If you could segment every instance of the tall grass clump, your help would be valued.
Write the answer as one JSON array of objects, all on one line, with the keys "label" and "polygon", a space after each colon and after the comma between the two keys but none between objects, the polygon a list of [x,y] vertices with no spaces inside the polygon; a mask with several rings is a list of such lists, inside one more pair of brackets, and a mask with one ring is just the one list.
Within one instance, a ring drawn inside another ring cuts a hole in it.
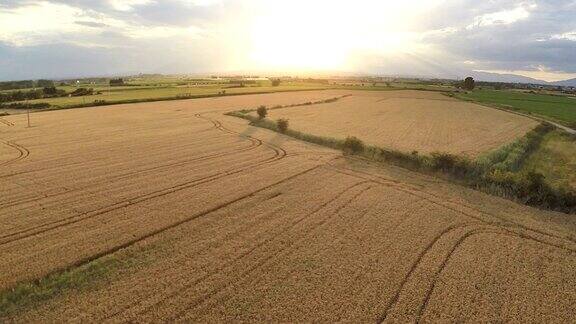
[{"label": "tall grass clump", "polygon": [[487,169],[493,170],[497,169],[503,171],[518,171],[528,156],[538,148],[546,134],[554,129],[553,125],[546,123],[542,123],[523,137],[510,144],[504,146],[479,158],[478,161],[481,164]]},{"label": "tall grass clump", "polygon": [[347,153],[356,154],[360,153],[360,152],[364,151],[365,147],[363,142],[359,139],[353,136],[349,136],[344,140],[342,149]]}]

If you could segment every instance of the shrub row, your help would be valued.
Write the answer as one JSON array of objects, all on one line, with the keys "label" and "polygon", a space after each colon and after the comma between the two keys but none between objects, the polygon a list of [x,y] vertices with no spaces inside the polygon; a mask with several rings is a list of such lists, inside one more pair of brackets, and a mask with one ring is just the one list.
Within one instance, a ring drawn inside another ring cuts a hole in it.
[{"label": "shrub row", "polygon": [[546,123],[542,123],[523,137],[512,143],[504,146],[479,158],[478,162],[483,165],[488,169],[506,171],[518,171],[527,157],[537,149],[546,134],[554,129],[553,125]]},{"label": "shrub row", "polygon": [[314,105],[319,104],[332,103],[337,101],[343,98],[350,96],[351,95],[343,95],[341,96],[327,99],[314,102],[310,101],[303,103],[298,104],[282,105],[277,105],[268,109],[266,106],[260,106],[255,109],[244,109],[231,112],[227,113],[226,115],[236,116],[237,114],[247,114],[255,111],[261,116],[263,116],[259,114],[266,112],[262,118],[266,117],[267,113],[267,110],[271,110],[287,108]]},{"label": "shrub row", "polygon": [[[532,171],[518,171],[526,157],[538,147],[544,135],[554,128],[548,124],[542,124],[517,141],[483,157],[475,162],[467,158],[446,153],[433,153],[429,155],[422,155],[416,151],[408,153],[366,145],[359,139],[355,137],[347,137],[345,140],[308,134],[287,128],[283,133],[297,139],[343,151],[347,154],[355,154],[376,161],[391,163],[411,170],[439,175],[469,187],[502,197],[515,200],[528,205],[568,213],[576,213],[576,192],[568,188],[556,188],[547,183],[543,175]],[[227,115],[243,118],[250,121],[251,125],[269,129],[275,131],[280,131],[278,123],[239,112],[232,112]]]}]

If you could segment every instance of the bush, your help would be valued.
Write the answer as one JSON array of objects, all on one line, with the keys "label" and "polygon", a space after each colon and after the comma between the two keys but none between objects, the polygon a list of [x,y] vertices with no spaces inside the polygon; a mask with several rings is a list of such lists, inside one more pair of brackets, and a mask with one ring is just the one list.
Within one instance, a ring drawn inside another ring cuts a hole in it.
[{"label": "bush", "polygon": [[348,136],[345,140],[343,144],[343,151],[348,152],[353,154],[357,154],[363,151],[364,151],[365,147],[363,142],[359,139],[356,137],[352,136]]},{"label": "bush", "polygon": [[104,100],[96,100],[93,102],[95,106],[104,105],[105,105],[108,103]]},{"label": "bush", "polygon": [[267,114],[268,114],[266,106],[261,106],[257,108],[257,113],[260,119],[262,119],[266,118]]},{"label": "bush", "polygon": [[79,88],[70,93],[70,95],[74,97],[81,96],[93,95],[94,93],[94,92],[93,88]]},{"label": "bush", "polygon": [[453,169],[457,162],[457,157],[451,154],[445,153],[433,152],[431,156],[433,160],[433,164],[434,168],[439,170],[446,171]]},{"label": "bush", "polygon": [[285,133],[288,129],[289,125],[289,121],[286,119],[279,119],[277,122],[277,126],[278,130],[282,133]]},{"label": "bush", "polygon": [[123,86],[125,84],[123,79],[121,78],[117,78],[119,79],[112,79],[109,81],[109,85],[112,86]]}]

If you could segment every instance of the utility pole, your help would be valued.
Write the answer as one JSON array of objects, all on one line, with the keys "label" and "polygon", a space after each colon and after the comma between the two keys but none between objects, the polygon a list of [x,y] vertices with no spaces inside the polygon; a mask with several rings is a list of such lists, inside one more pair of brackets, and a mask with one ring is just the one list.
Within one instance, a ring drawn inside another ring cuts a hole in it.
[{"label": "utility pole", "polygon": [[30,118],[30,108],[28,103],[28,99],[26,97],[25,102],[25,103],[27,110],[27,127],[29,128],[31,127]]}]

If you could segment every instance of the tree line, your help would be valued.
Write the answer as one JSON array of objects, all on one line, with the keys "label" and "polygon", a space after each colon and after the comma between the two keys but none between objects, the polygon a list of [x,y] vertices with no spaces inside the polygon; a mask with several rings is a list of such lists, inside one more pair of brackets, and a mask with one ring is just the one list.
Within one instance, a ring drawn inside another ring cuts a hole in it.
[{"label": "tree line", "polygon": [[0,93],[0,103],[15,102],[19,101],[40,99],[61,97],[70,96],[83,96],[96,94],[93,88],[79,88],[69,93],[64,90],[52,86],[50,87],[45,87],[41,89],[37,89],[25,91],[20,90],[16,91]]},{"label": "tree line", "polygon": [[40,79],[35,81],[33,80],[11,81],[0,82],[0,90],[12,90],[32,88],[38,87],[39,88],[50,87],[54,87],[54,82],[51,80]]}]

